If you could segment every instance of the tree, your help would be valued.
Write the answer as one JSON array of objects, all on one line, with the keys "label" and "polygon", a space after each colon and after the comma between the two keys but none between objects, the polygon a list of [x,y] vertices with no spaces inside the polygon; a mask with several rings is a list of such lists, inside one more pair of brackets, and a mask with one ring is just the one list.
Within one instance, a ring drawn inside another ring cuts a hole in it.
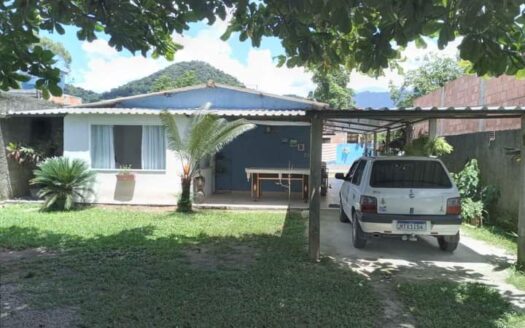
[{"label": "tree", "polygon": [[309,97],[322,102],[328,103],[331,107],[340,109],[349,108],[354,104],[352,98],[354,95],[353,90],[347,87],[349,80],[349,72],[341,67],[337,69],[326,71],[318,69],[314,69],[313,81],[317,86],[315,90],[309,94]]},{"label": "tree", "polygon": [[162,91],[172,89],[185,87],[194,85],[199,83],[196,75],[194,71],[185,71],[179,78],[175,79],[167,75],[163,75],[156,80],[152,86],[151,89],[152,92]]},{"label": "tree", "polygon": [[177,124],[177,118],[165,110],[160,116],[163,124],[166,129],[168,137],[168,147],[179,155],[182,165],[182,174],[181,179],[182,191],[177,204],[177,210],[183,212],[191,212],[192,206],[190,193],[192,180],[198,172],[198,163],[207,156],[212,155],[217,152],[234,139],[245,132],[255,127],[255,125],[243,119],[231,121],[213,115],[206,112],[206,110],[202,110],[188,118],[183,128]]},{"label": "tree", "polygon": [[41,46],[44,49],[49,50],[55,54],[62,63],[64,70],[69,71],[72,59],[70,52],[66,49],[62,43],[58,42],[46,37],[40,37],[40,41],[37,45]]},{"label": "tree", "polygon": [[525,59],[522,55],[525,49],[525,35],[522,30],[525,19],[521,0],[482,0],[460,1],[447,0],[409,1],[388,1],[368,0],[352,1],[330,0],[323,1],[305,0],[284,1],[212,0],[194,1],[172,0],[146,1],[123,0],[117,1],[94,1],[72,0],[55,1],[43,0],[39,1],[0,1],[0,89],[16,88],[19,81],[27,80],[27,74],[38,77],[38,86],[46,96],[48,90],[53,94],[59,95],[59,71],[55,70],[52,52],[33,45],[39,42],[38,33],[42,31],[65,33],[64,25],[78,27],[77,36],[80,40],[93,41],[98,37],[97,32],[109,35],[109,44],[118,50],[127,49],[133,53],[139,52],[143,55],[164,56],[170,60],[181,46],[173,41],[172,33],[181,33],[189,28],[189,23],[207,20],[210,25],[218,18],[225,20],[228,11],[231,18],[229,26],[222,38],[226,39],[236,32],[242,41],[249,38],[254,46],[258,47],[263,37],[276,37],[282,41],[285,53],[279,57],[279,63],[290,67],[305,66],[337,67],[342,64],[349,70],[355,69],[365,73],[380,74],[383,69],[393,65],[409,42],[414,41],[419,45],[424,45],[424,37],[436,38],[440,50],[458,37],[462,37],[460,45],[460,57],[471,62],[473,70],[480,75],[525,74]]},{"label": "tree", "polygon": [[454,59],[447,57],[440,57],[433,55],[425,58],[425,62],[421,67],[407,72],[403,83],[399,88],[390,81],[390,95],[396,106],[401,106],[405,107],[412,106],[414,99],[429,93],[439,88],[444,86],[446,82],[456,79],[465,74],[465,69]]}]

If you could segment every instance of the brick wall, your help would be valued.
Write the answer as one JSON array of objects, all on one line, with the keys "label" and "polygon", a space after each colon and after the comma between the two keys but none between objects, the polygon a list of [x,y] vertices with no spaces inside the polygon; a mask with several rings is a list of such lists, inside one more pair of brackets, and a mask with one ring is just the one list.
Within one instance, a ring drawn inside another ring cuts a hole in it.
[{"label": "brick wall", "polygon": [[[503,76],[496,78],[487,79],[478,77],[474,75],[467,75],[453,81],[448,82],[444,87],[424,96],[415,99],[414,106],[427,107],[435,106],[440,107],[452,106],[456,107],[461,106],[477,106],[481,105],[492,106],[502,106],[525,105],[525,80],[518,80],[511,76]],[[437,127],[438,134],[443,136],[464,134],[488,131],[498,131],[520,129],[520,119],[489,119],[485,120],[475,119],[469,119],[467,120],[439,120]],[[414,127],[416,136],[428,132],[428,122],[423,122]]]}]

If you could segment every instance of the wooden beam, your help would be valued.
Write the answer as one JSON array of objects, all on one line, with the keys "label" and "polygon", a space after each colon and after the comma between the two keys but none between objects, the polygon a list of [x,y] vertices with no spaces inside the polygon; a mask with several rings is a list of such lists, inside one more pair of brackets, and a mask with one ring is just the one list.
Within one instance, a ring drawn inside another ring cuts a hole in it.
[{"label": "wooden beam", "polygon": [[310,136],[310,155],[309,196],[309,256],[311,260],[316,262],[319,261],[320,253],[320,208],[321,174],[322,152],[322,140],[323,124],[322,119],[317,116],[311,117]]},{"label": "wooden beam", "polygon": [[523,114],[521,118],[520,149],[521,149],[520,172],[520,182],[518,191],[520,196],[519,199],[518,229],[518,267],[525,270],[525,114]]}]

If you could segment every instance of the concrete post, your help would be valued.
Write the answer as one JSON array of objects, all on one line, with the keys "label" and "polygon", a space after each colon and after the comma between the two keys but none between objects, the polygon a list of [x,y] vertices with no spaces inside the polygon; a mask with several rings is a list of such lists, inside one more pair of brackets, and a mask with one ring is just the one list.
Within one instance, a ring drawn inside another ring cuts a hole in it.
[{"label": "concrete post", "polygon": [[520,197],[519,203],[518,226],[518,265],[521,269],[525,269],[525,114],[522,114],[521,120],[520,147],[521,151],[520,170],[520,178],[519,193]]},{"label": "concrete post", "polygon": [[377,136],[377,132],[374,132],[373,135],[373,156],[377,156],[378,147],[377,146],[377,140],[378,140]]},{"label": "concrete post", "polygon": [[310,156],[309,195],[309,256],[312,261],[319,261],[320,253],[320,203],[321,181],[322,144],[322,136],[323,124],[322,119],[315,117],[311,119],[310,136]]},{"label": "concrete post", "polygon": [[385,146],[385,150],[388,155],[390,152],[391,133],[391,129],[389,128],[387,128],[386,137]]},{"label": "concrete post", "polygon": [[438,123],[437,119],[429,119],[428,123],[429,125],[429,139],[432,140],[438,137],[437,128],[437,123]]}]

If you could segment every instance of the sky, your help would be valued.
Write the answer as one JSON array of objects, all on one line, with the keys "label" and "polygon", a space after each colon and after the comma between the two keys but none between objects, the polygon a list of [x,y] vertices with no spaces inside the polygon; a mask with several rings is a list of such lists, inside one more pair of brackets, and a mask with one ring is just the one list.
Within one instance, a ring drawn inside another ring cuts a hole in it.
[{"label": "sky", "polygon": [[[275,38],[265,38],[259,48],[252,48],[250,41],[240,42],[235,34],[227,41],[220,40],[220,36],[227,27],[227,22],[218,20],[211,26],[204,23],[190,24],[190,29],[182,35],[174,35],[174,40],[185,47],[176,53],[174,61],[170,62],[163,58],[144,57],[139,54],[133,55],[127,51],[119,52],[107,44],[107,36],[100,34],[98,39],[92,42],[80,41],[76,38],[75,27],[67,27],[65,35],[51,34],[42,34],[63,44],[72,56],[71,70],[66,82],[80,87],[98,92],[103,92],[148,75],[174,63],[192,60],[201,60],[235,77],[247,87],[276,94],[293,94],[304,97],[315,87],[311,80],[311,74],[302,68],[277,67],[275,57],[284,53],[279,40]],[[388,91],[389,80],[399,86],[404,79],[395,71],[386,71],[383,77],[375,78],[352,72],[349,85],[355,92],[368,91]],[[427,49],[419,49],[410,43],[402,55],[407,59],[401,64],[404,70],[414,69],[421,65],[423,58],[427,55],[438,51],[436,43],[432,40],[427,40]],[[440,56],[456,57],[458,40],[440,52]]]}]

